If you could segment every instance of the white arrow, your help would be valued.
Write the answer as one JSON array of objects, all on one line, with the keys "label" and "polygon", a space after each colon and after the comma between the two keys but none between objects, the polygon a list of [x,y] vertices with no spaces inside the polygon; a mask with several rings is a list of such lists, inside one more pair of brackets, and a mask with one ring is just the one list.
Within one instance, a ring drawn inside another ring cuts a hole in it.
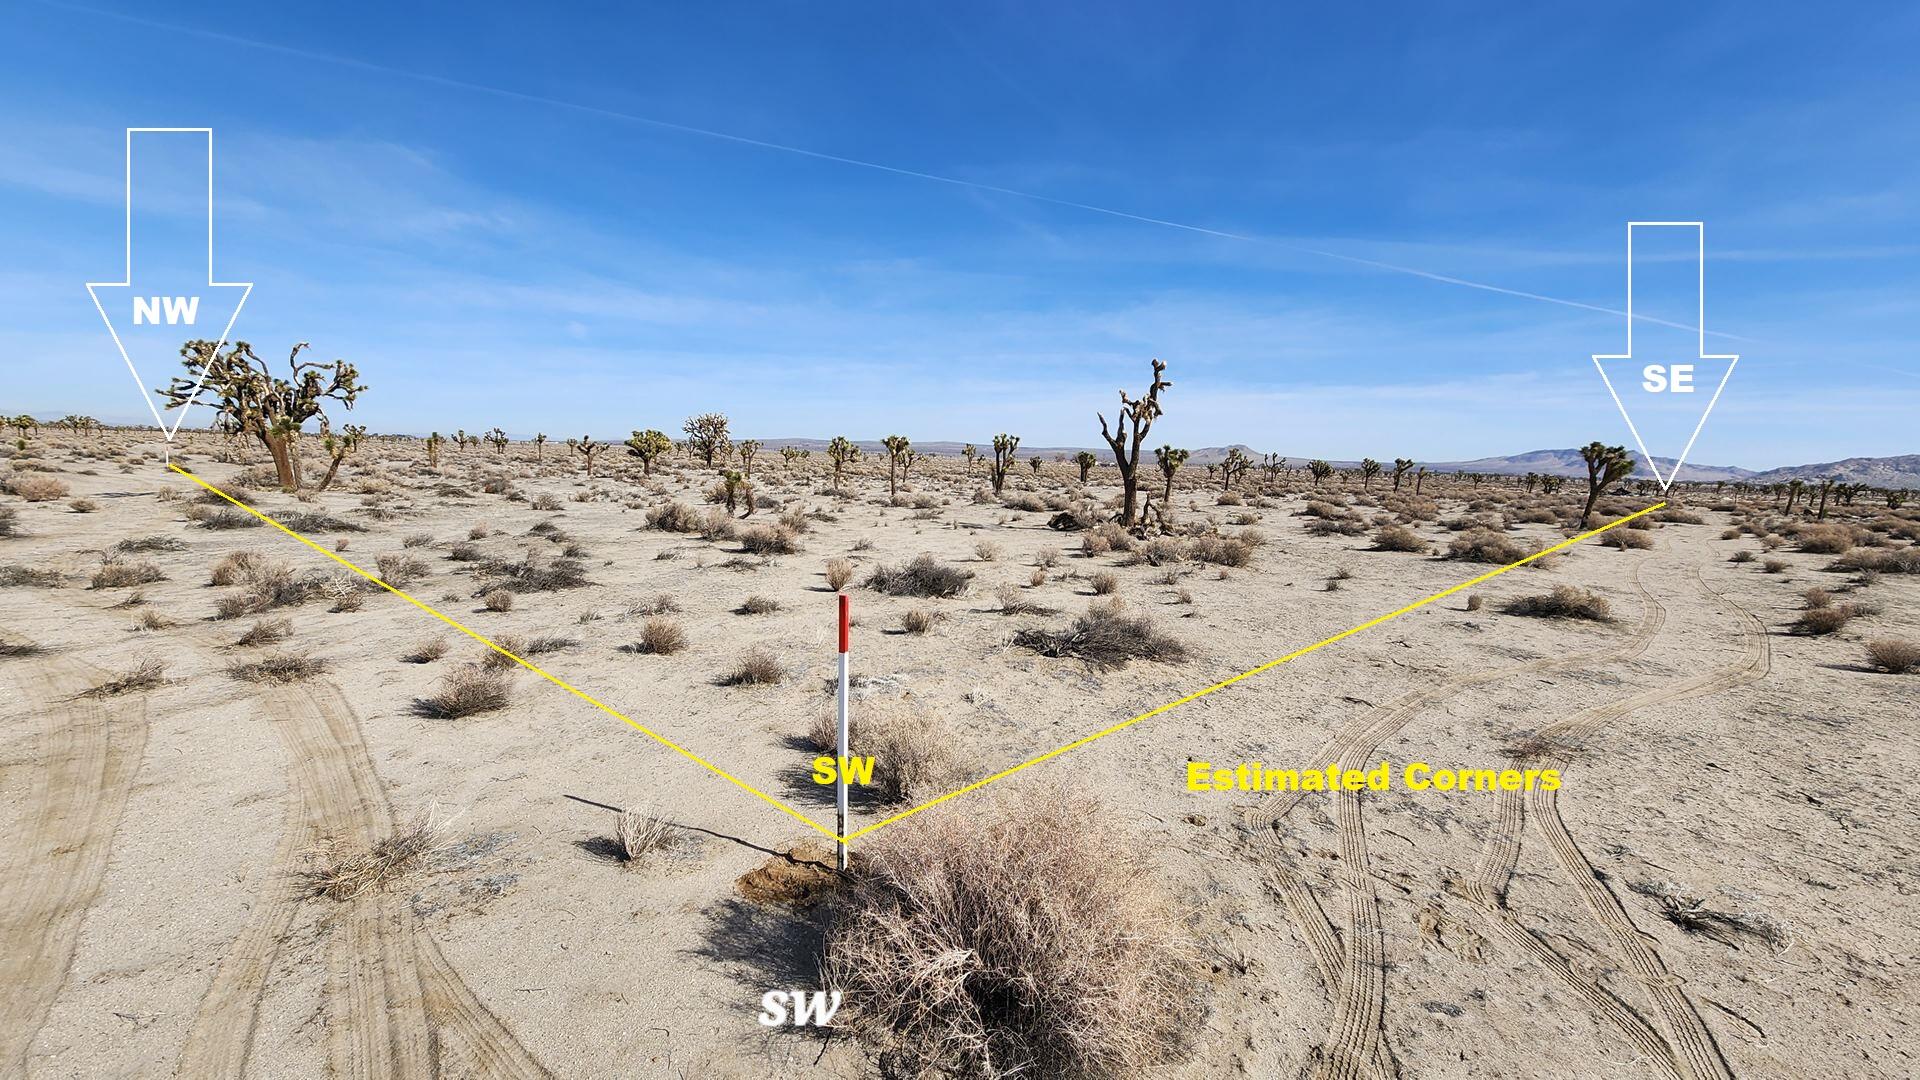
[{"label": "white arrow", "polygon": [[[1627,223],[1627,351],[1622,354],[1593,354],[1593,360],[1650,470],[1664,493],[1675,480],[1739,359],[1737,354],[1710,354],[1705,351],[1704,222],[1639,221]],[[1668,475],[1663,477],[1606,370],[1603,360],[1633,360],[1633,229],[1642,228],[1693,228],[1697,234],[1698,306],[1695,328],[1698,334],[1697,358],[1703,360],[1726,360],[1727,367],[1710,400]]]},{"label": "white arrow", "polygon": [[126,259],[123,280],[116,282],[89,282],[85,285],[132,377],[167,442],[171,443],[192,404],[190,397],[170,429],[164,421],[134,363],[102,297],[102,291],[125,290],[117,295],[134,301],[134,322],[165,320],[172,324],[182,313],[189,324],[197,318],[198,297],[137,297],[134,288],[134,134],[202,134],[206,140],[207,186],[207,287],[218,290],[241,289],[215,349],[223,348],[254,284],[250,282],[224,282],[215,280],[213,270],[213,133],[211,128],[143,127],[126,129]]}]

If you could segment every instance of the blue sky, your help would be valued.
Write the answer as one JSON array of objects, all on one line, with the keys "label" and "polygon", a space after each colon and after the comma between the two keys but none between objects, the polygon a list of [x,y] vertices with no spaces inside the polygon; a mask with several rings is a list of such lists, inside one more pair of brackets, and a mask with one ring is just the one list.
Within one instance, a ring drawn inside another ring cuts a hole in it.
[{"label": "blue sky", "polygon": [[[1757,467],[1920,450],[1920,66],[1920,7],[1763,5],[1402,5],[1311,13],[1268,5],[1021,4],[527,5],[192,5],[25,3],[0,8],[0,410],[135,419],[145,412],[80,283],[116,278],[123,261],[123,128],[134,124],[214,127],[219,277],[257,283],[235,333],[277,360],[295,340],[356,362],[372,387],[355,416],[377,429],[616,435],[719,409],[745,434],[969,439],[1012,430],[1032,445],[1096,444],[1094,413],[1143,381],[1148,357],[1168,359],[1175,386],[1154,440],[1351,457],[1459,458],[1628,437],[1588,358],[1624,345],[1622,307],[1627,219],[1705,219],[1709,342],[1744,357],[1692,459]],[[1532,300],[1405,270],[1572,302]]]}]

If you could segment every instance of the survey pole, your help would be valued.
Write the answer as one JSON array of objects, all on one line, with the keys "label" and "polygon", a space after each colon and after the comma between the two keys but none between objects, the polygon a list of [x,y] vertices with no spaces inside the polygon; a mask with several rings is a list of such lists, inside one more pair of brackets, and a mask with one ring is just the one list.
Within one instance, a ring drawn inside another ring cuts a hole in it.
[{"label": "survey pole", "polygon": [[850,597],[841,593],[838,597],[837,716],[836,808],[838,860],[838,868],[843,871],[849,868],[848,844],[844,838],[848,832],[848,787],[845,771],[850,758],[849,737],[849,669]]}]

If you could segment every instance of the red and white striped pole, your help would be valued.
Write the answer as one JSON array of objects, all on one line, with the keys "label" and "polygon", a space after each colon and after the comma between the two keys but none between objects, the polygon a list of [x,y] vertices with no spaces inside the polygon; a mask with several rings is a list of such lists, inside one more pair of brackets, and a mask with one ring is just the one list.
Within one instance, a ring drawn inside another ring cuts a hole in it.
[{"label": "red and white striped pole", "polygon": [[[841,593],[838,597],[838,631],[837,750],[836,789],[837,835],[844,838],[847,834],[849,805],[846,766],[850,756],[849,741],[849,675],[850,597]],[[843,872],[849,868],[849,854],[847,842],[843,838],[838,843],[838,866]]]}]

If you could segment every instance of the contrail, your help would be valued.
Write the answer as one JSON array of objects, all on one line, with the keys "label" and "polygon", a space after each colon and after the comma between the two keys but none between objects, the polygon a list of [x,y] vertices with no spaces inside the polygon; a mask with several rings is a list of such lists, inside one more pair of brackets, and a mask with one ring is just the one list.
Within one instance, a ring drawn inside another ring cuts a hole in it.
[{"label": "contrail", "polygon": [[[1021,199],[1218,238],[1251,243],[1474,290],[1604,314],[1696,333],[1697,327],[1603,306],[1530,292],[1260,236],[1208,227],[796,146],[636,114],[589,104],[382,64],[54,0],[37,0],[40,5],[307,60],[392,76],[427,84],[614,120],[930,182]],[[1708,336],[1739,341],[1752,340],[1724,332],[1707,331]]]}]

